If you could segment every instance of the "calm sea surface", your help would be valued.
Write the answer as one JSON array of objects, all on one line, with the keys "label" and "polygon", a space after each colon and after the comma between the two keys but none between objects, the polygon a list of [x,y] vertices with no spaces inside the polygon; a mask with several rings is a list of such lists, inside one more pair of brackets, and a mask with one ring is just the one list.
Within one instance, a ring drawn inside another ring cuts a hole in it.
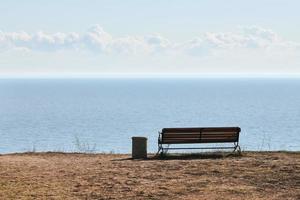
[{"label": "calm sea surface", "polygon": [[300,150],[300,79],[50,79],[46,80],[30,79],[1,79],[0,84],[0,153],[31,151],[65,151],[94,150],[98,152],[130,153],[131,149],[131,136],[148,136],[148,151],[153,152],[157,151],[157,132],[164,127],[231,126],[240,126],[242,130],[240,138],[242,149],[247,150]]}]

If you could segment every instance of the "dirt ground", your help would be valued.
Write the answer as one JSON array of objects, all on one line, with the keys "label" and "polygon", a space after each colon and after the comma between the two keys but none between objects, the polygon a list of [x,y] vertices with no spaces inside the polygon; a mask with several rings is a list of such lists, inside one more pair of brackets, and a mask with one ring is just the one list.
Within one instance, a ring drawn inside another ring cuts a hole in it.
[{"label": "dirt ground", "polygon": [[247,152],[241,156],[205,155],[174,155],[163,159],[150,157],[146,160],[131,160],[130,155],[108,154],[85,154],[63,153],[32,153],[0,155],[0,199],[174,199],[281,199],[300,199],[300,153],[278,152],[259,153],[255,152]]}]

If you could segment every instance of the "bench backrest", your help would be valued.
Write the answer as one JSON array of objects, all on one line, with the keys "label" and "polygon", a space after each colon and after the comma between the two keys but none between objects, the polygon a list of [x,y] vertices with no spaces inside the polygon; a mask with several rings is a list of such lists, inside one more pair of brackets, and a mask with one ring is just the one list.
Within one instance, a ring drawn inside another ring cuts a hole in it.
[{"label": "bench backrest", "polygon": [[241,130],[239,127],[208,127],[204,128],[166,128],[162,129],[161,136],[161,140],[160,142],[164,144],[173,144],[194,143],[221,143],[234,142],[238,142],[239,138],[239,134]]}]

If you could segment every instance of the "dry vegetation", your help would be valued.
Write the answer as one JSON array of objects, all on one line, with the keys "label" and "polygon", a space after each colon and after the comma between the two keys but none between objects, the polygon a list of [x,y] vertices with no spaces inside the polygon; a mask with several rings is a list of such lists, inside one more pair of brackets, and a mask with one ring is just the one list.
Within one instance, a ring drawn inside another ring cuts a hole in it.
[{"label": "dry vegetation", "polygon": [[196,156],[174,156],[167,159],[129,160],[129,155],[91,154],[40,153],[35,153],[4,155],[0,156],[0,199],[300,199],[300,153],[277,152],[269,153],[259,153],[249,152],[240,157]]}]

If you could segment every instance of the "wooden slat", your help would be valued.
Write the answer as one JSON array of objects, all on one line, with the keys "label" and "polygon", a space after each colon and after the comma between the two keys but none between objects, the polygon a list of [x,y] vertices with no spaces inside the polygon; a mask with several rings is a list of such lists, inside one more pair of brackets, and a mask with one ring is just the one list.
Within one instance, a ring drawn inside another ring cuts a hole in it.
[{"label": "wooden slat", "polygon": [[237,142],[234,140],[206,140],[202,141],[192,140],[183,140],[177,141],[171,140],[169,141],[163,141],[162,144],[183,144],[187,143],[185,144],[194,143],[222,143]]},{"label": "wooden slat", "polygon": [[240,132],[240,128],[238,127],[202,127],[204,128],[198,127],[193,127],[191,128],[166,128],[162,129],[163,134],[164,133],[171,132],[175,133],[180,132],[209,132],[218,131],[216,132],[223,131],[227,132],[229,131],[236,132]]},{"label": "wooden slat", "polygon": [[201,134],[199,133],[204,134],[212,135],[215,134],[238,134],[238,132],[231,132],[233,131],[227,132],[222,131],[216,132],[216,131],[214,132],[175,132],[177,133],[169,132],[165,132],[161,134],[166,135],[174,135],[189,134]]},{"label": "wooden slat", "polygon": [[207,138],[220,137],[236,137],[239,135],[201,135],[201,138]]},{"label": "wooden slat", "polygon": [[238,132],[201,132],[202,135],[205,134],[209,135],[220,134],[224,135],[229,134],[238,134]]},{"label": "wooden slat", "polygon": [[202,134],[198,133],[196,134],[163,134],[163,138],[186,138],[184,137],[193,138],[201,138],[199,137],[203,138],[218,137],[238,137],[238,134],[234,133],[226,134],[208,134],[204,133]]},{"label": "wooden slat", "polygon": [[233,140],[237,140],[237,138],[235,137],[224,137],[220,138],[222,137],[219,137],[215,138],[165,138],[163,139],[164,141],[169,140],[179,140],[177,141],[182,140],[195,140],[199,141],[204,140],[221,140],[225,139],[226,140],[228,139]]},{"label": "wooden slat", "polygon": [[163,135],[171,135],[169,136],[175,135],[173,136],[180,135],[200,135],[200,132],[191,133],[187,132],[188,133],[163,133]]},{"label": "wooden slat", "polygon": [[217,138],[164,138],[163,141],[172,140],[180,141],[181,140],[193,140],[197,141],[212,140],[237,140],[237,138],[235,137],[222,137],[224,138],[219,137]]},{"label": "wooden slat", "polygon": [[163,141],[172,140],[178,140],[176,141],[184,140],[195,140],[199,141],[210,140],[233,140],[237,141],[237,137],[219,137],[215,138],[217,137],[213,138],[190,138],[187,137],[183,138],[164,138]]},{"label": "wooden slat", "polygon": [[205,134],[209,135],[220,134],[224,135],[229,134],[239,134],[239,132],[231,132],[233,131],[227,132],[223,131],[215,132],[217,131],[211,132],[190,132],[184,131],[186,132],[165,132],[161,134],[166,135],[172,135],[191,134],[191,135],[196,134],[194,135],[201,134]]},{"label": "wooden slat", "polygon": [[223,131],[228,132],[229,131],[236,132],[240,132],[240,128],[202,128],[204,129],[200,129],[204,132],[212,132],[217,131],[215,132]]},{"label": "wooden slat", "polygon": [[221,136],[230,137],[236,137],[239,135],[237,134],[201,134],[197,133],[199,134],[171,134],[173,135],[169,134],[163,134],[163,137],[201,137],[199,136],[204,137],[223,137]]}]

